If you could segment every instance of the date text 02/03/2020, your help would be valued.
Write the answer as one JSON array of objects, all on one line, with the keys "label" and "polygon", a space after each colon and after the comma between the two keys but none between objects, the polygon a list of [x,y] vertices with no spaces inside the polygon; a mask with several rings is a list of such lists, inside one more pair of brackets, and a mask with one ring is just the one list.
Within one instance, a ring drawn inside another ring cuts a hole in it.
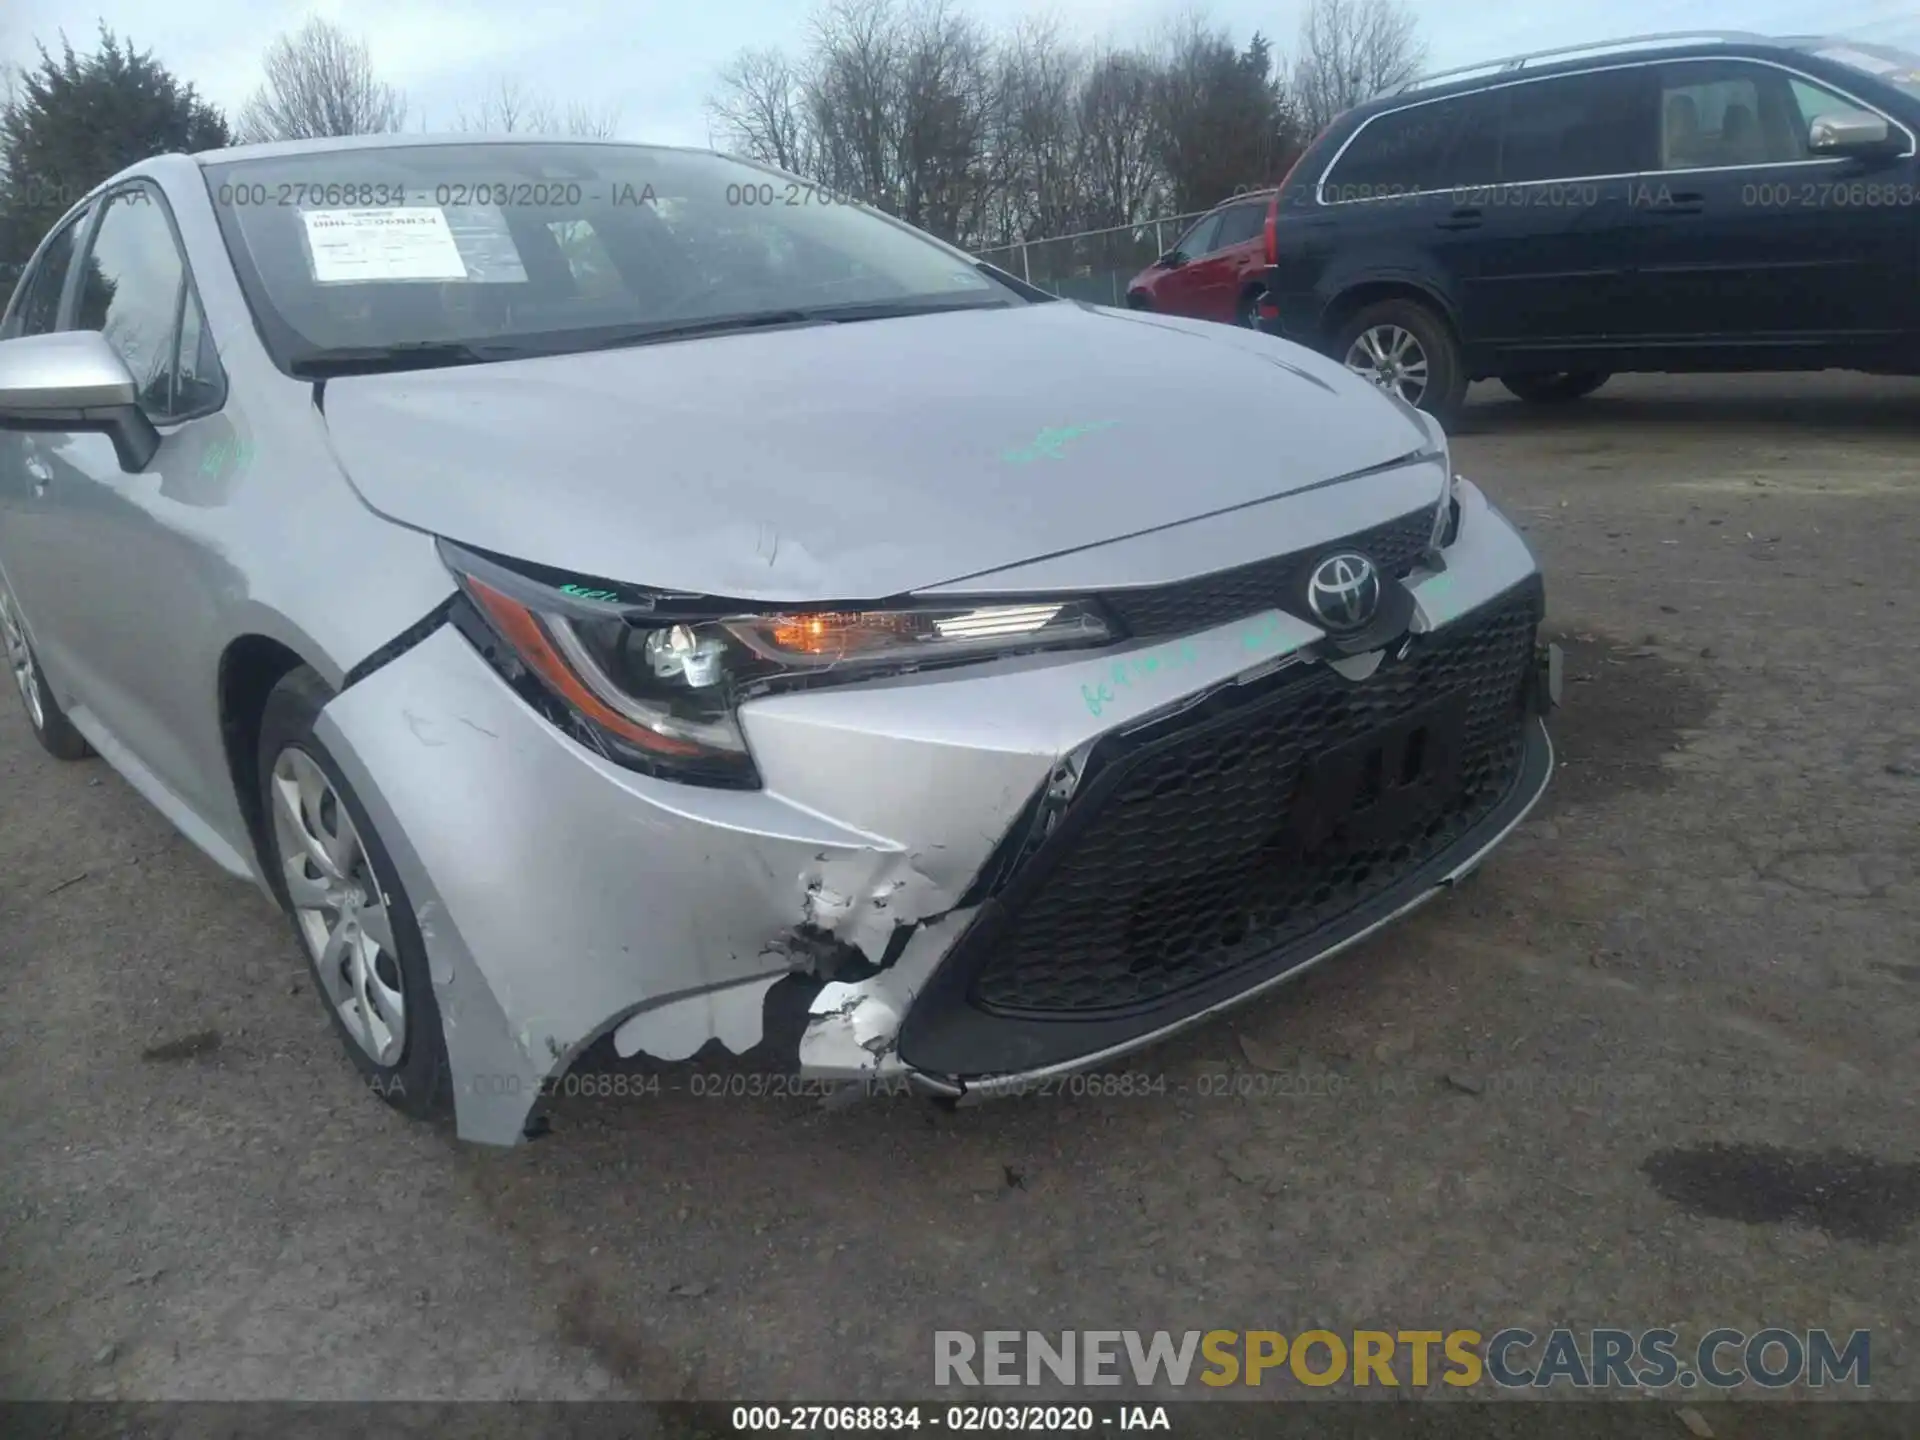
[{"label": "date text 02/03/2020", "polygon": [[1087,1405],[905,1405],[747,1405],[732,1407],[729,1427],[736,1433],[824,1433],[916,1431],[923,1427],[954,1432],[1006,1432],[1050,1435],[1104,1431],[1169,1431],[1173,1428],[1164,1405],[1091,1406]]}]

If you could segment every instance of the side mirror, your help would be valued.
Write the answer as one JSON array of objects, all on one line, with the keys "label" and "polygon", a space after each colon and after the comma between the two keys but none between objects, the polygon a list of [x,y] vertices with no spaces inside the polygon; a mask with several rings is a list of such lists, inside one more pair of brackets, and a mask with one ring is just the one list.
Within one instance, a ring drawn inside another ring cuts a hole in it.
[{"label": "side mirror", "polygon": [[1817,155],[1870,156],[1890,152],[1892,136],[1887,121],[1882,117],[1860,113],[1816,115],[1809,123],[1809,150]]},{"label": "side mirror", "polygon": [[144,470],[158,448],[160,435],[137,402],[137,385],[122,358],[98,331],[66,331],[0,341],[0,430],[103,433],[111,439],[122,469],[131,474]]},{"label": "side mirror", "polygon": [[1177,269],[1186,263],[1185,257],[1176,250],[1167,252],[1158,258],[1155,263],[1155,268],[1168,269]]}]

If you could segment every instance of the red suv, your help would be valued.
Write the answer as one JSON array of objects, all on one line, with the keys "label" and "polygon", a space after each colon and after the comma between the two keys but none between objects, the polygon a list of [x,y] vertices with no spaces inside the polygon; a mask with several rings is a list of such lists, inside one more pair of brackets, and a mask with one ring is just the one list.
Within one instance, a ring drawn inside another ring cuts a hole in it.
[{"label": "red suv", "polygon": [[1278,189],[1243,193],[1215,207],[1199,220],[1168,251],[1130,282],[1126,299],[1129,307],[1258,327],[1257,305],[1264,294],[1268,268],[1276,263],[1276,213]]}]

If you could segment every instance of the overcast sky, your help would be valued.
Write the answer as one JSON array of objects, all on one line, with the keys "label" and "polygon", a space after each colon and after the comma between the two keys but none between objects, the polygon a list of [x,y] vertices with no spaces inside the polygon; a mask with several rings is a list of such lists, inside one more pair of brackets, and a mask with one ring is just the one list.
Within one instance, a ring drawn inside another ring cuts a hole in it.
[{"label": "overcast sky", "polygon": [[[185,0],[0,0],[0,60],[31,64],[37,39],[56,51],[62,29],[78,50],[91,48],[100,20],[159,59],[232,115],[258,83],[260,53],[274,37],[317,12],[367,39],[380,77],[406,91],[409,129],[450,129],[462,104],[471,107],[499,77],[509,76],[560,101],[618,107],[623,138],[701,145],[709,139],[704,104],[719,68],[746,45],[774,45],[796,54],[805,39],[808,0],[570,0],[562,5],[503,0]],[[1435,69],[1537,48],[1690,26],[1841,35],[1920,49],[1920,5],[1908,0],[1558,0],[1526,5],[1470,0],[1412,0]],[[958,0],[962,7],[997,29],[1025,14],[1050,10],[1067,35],[1125,45],[1149,41],[1188,6],[1165,0]],[[1216,0],[1201,11],[1241,43],[1261,29],[1285,56],[1292,49],[1305,0]]]}]

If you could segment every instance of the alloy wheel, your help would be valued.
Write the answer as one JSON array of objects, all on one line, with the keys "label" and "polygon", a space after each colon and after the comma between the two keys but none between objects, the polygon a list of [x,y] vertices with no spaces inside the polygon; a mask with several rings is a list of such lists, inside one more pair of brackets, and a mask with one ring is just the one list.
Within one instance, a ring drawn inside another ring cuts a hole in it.
[{"label": "alloy wheel", "polygon": [[406,1042],[406,1013],[399,961],[386,904],[362,842],[335,787],[309,753],[290,746],[279,753],[271,771],[271,811],[277,858],[297,923],[324,994],[352,1038],[377,1065],[390,1068],[402,1059]]},{"label": "alloy wheel", "polygon": [[1413,333],[1398,325],[1382,324],[1363,331],[1355,338],[1344,359],[1345,367],[1416,406],[1426,392],[1428,383],[1428,356]]},{"label": "alloy wheel", "polygon": [[31,723],[36,731],[44,729],[45,716],[40,697],[36,665],[22,626],[6,591],[0,588],[0,641],[4,646],[6,663],[20,694]]}]

